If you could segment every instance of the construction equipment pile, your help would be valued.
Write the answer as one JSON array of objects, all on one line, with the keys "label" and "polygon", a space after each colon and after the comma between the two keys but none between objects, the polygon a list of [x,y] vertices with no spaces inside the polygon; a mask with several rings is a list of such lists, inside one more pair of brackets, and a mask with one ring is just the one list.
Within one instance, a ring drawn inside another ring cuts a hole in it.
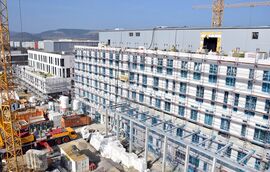
[{"label": "construction equipment pile", "polygon": [[100,152],[102,157],[108,158],[112,160],[117,163],[119,163],[129,168],[133,167],[135,169],[141,172],[145,172],[147,165],[143,158],[139,158],[136,154],[126,152],[126,150],[120,142],[115,136],[107,137],[106,137],[98,132],[91,134],[90,144],[96,149],[96,150]]}]

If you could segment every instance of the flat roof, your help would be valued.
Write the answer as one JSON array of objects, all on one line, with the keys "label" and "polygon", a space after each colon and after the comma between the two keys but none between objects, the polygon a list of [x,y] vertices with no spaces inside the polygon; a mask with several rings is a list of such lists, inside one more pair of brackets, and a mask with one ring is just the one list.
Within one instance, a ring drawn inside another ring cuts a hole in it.
[{"label": "flat roof", "polygon": [[61,149],[65,152],[68,157],[74,161],[81,161],[87,159],[89,159],[87,155],[83,154],[83,153],[75,155],[77,154],[73,153],[72,149],[72,145],[75,145],[79,150],[88,149],[89,149],[88,143],[84,140],[82,139],[78,139],[67,143],[65,143],[61,145],[59,145],[60,149]]},{"label": "flat roof", "polygon": [[77,42],[82,43],[86,42],[84,43],[95,42],[100,42],[97,40],[83,40],[69,39],[61,39],[59,40],[45,40],[42,42],[60,42],[67,43],[65,42],[70,43],[70,42],[79,43]]},{"label": "flat roof", "polygon": [[212,27],[189,27],[185,26],[181,27],[161,26],[159,26],[152,28],[147,28],[131,29],[117,28],[113,29],[101,30],[98,32],[113,32],[130,31],[144,31],[161,30],[229,30],[246,29],[270,29],[270,25],[268,26],[249,26],[243,27],[243,26],[225,27],[220,27],[216,28]]},{"label": "flat roof", "polygon": [[64,55],[69,56],[74,54],[72,52],[68,52],[64,51],[64,53],[60,52],[51,52],[43,50],[27,50],[27,52],[32,52],[30,51],[34,52],[45,53],[59,55],[66,56]]}]

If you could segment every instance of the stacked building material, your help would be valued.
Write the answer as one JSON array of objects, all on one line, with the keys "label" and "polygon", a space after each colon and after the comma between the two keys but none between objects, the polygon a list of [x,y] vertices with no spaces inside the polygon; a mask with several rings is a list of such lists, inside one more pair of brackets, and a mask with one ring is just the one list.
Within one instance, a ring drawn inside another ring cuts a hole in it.
[{"label": "stacked building material", "polygon": [[107,138],[102,135],[98,133],[93,133],[91,137],[90,144],[97,150],[101,152],[102,157],[108,158],[112,160],[117,163],[120,163],[124,165],[129,168],[133,167],[134,168],[139,171],[142,172],[146,170],[147,166],[143,158],[139,158],[136,154],[126,152],[126,151],[123,146],[120,142],[116,137],[109,137]]},{"label": "stacked building material", "polygon": [[38,150],[32,149],[31,149],[26,152],[26,156],[27,168],[31,169],[35,171],[44,171],[48,168],[48,164],[47,159],[46,152]]},{"label": "stacked building material", "polygon": [[55,128],[60,127],[61,127],[61,119],[63,115],[61,113],[57,112],[49,112],[48,119],[49,117],[49,120],[53,121],[54,126]]}]

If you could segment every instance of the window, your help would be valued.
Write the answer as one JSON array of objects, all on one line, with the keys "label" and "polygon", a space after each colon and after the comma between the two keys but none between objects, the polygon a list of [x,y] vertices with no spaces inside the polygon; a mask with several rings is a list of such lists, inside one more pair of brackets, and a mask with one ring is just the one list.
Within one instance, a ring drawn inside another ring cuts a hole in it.
[{"label": "window", "polygon": [[132,99],[135,100],[136,100],[136,92],[134,91],[132,91]]},{"label": "window", "polygon": [[177,128],[176,132],[176,136],[182,137],[183,136],[183,132],[182,128]]},{"label": "window", "polygon": [[252,32],[252,39],[258,39],[259,37],[259,32]]},{"label": "window", "polygon": [[133,56],[133,64],[132,65],[133,69],[137,69],[137,56]]},{"label": "window", "polygon": [[70,76],[70,68],[68,68],[66,69],[67,75],[66,75],[68,79]]},{"label": "window", "polygon": [[187,78],[188,70],[188,62],[184,61],[183,61],[181,63],[181,77],[183,78]]},{"label": "window", "polygon": [[265,104],[265,109],[264,109],[268,114],[270,110],[270,99],[266,99]]},{"label": "window", "polygon": [[104,77],[106,74],[106,68],[104,67],[102,67],[102,73]]},{"label": "window", "polygon": [[223,100],[224,104],[226,104],[228,103],[228,98],[229,92],[225,91],[224,94],[224,102]]},{"label": "window", "polygon": [[212,89],[212,93],[211,100],[214,101],[216,100],[216,89]]},{"label": "window", "polygon": [[142,70],[142,72],[145,68],[145,57],[144,56],[140,56],[140,70]]},{"label": "window", "polygon": [[261,159],[256,158],[255,163],[255,167],[254,165],[255,169],[259,171],[261,166]]},{"label": "window", "polygon": [[188,71],[184,70],[181,70],[181,77],[183,78],[187,78]]},{"label": "window", "polygon": [[[199,159],[195,157],[190,155],[189,159],[189,163],[195,166],[195,167],[199,167],[199,162],[200,160]],[[192,171],[192,170],[191,169],[191,171]]]},{"label": "window", "polygon": [[254,69],[250,69],[249,72],[249,79],[254,79]]},{"label": "window", "polygon": [[147,75],[143,75],[142,82],[143,87],[147,87]]},{"label": "window", "polygon": [[173,71],[173,59],[167,59],[167,73],[168,75],[172,75]]},{"label": "window", "polygon": [[217,77],[218,65],[212,64],[210,64],[209,73],[209,82],[212,83],[216,83],[217,81]]},{"label": "window", "polygon": [[[224,155],[227,157],[230,157],[231,156],[232,148],[230,147],[228,148],[227,148]],[[225,146],[226,145],[220,144],[218,144],[218,149],[216,150],[218,150]]]},{"label": "window", "polygon": [[203,102],[204,94],[204,87],[200,86],[197,86],[196,97],[196,101]]},{"label": "window", "polygon": [[64,67],[64,59],[60,59],[60,66]]},{"label": "window", "polygon": [[245,137],[246,135],[247,125],[246,124],[242,124],[241,131],[241,136]]},{"label": "window", "polygon": [[135,33],[136,37],[140,37],[140,32],[137,32]]},{"label": "window", "polygon": [[204,161],[203,167],[203,171],[205,172],[209,171],[208,166],[209,165],[205,162]]},{"label": "window", "polygon": [[191,114],[190,119],[191,119],[195,121],[197,120],[198,112],[197,110],[191,110]]},{"label": "window", "polygon": [[156,117],[153,117],[152,120],[152,125],[157,124],[158,121]]},{"label": "window", "polygon": [[187,83],[185,83],[181,82],[180,84],[180,88],[179,92],[180,90],[180,96],[179,94],[180,97],[185,98],[186,96]]},{"label": "window", "polygon": [[178,114],[181,116],[184,116],[185,112],[185,107],[183,106],[179,106],[178,110]]},{"label": "window", "polygon": [[155,106],[158,108],[162,107],[161,106],[161,100],[157,98],[156,99]]},{"label": "window", "polygon": [[133,33],[131,31],[129,34],[130,37],[133,37]]},{"label": "window", "polygon": [[235,76],[236,78],[237,68],[235,67],[229,66],[228,65],[227,70],[226,85],[229,86],[235,86],[236,79]]},{"label": "window", "polygon": [[139,95],[139,100],[140,102],[144,102],[144,95],[145,94],[141,93]]},{"label": "window", "polygon": [[205,123],[207,125],[212,126],[213,120],[213,115],[209,114],[205,114],[204,124]]},{"label": "window", "polygon": [[224,97],[223,104],[224,102],[223,107],[225,110],[227,108],[228,98],[229,93],[226,91],[224,93]]},{"label": "window", "polygon": [[[239,161],[247,155],[243,152],[238,151],[237,160],[238,161]],[[244,162],[245,165],[247,162],[247,158]]]},{"label": "window", "polygon": [[230,122],[229,119],[226,119],[222,118],[221,121],[220,129],[227,131],[229,131],[230,126]]},{"label": "window", "polygon": [[253,139],[257,141],[259,141],[265,143],[270,143],[270,134],[265,130],[257,128],[255,128],[254,137]]},{"label": "window", "polygon": [[270,71],[264,71],[263,76],[262,91],[268,93],[270,93]]},{"label": "window", "polygon": [[157,73],[162,73],[163,67],[163,59],[162,58],[158,58],[157,71]]},{"label": "window", "polygon": [[199,143],[199,136],[196,134],[192,136],[192,142],[195,143]]},{"label": "window", "polygon": [[113,78],[113,69],[110,68],[109,70],[110,76],[110,78]]},{"label": "window", "polygon": [[115,54],[115,63],[118,67],[119,65],[119,54],[117,54],[119,53]]},{"label": "window", "polygon": [[237,107],[239,103],[239,99],[240,95],[236,93],[235,92],[234,101],[234,106],[236,106],[232,109],[235,111],[237,111]]},{"label": "window", "polygon": [[168,89],[169,87],[169,80],[167,78],[165,81],[165,89]]},{"label": "window", "polygon": [[253,82],[254,81],[250,80],[249,79],[247,89],[251,90],[253,87]]},{"label": "window", "polygon": [[177,82],[173,81],[173,87],[172,85],[173,92],[173,96],[175,93],[174,90],[175,92],[175,87],[176,83]]},{"label": "window", "polygon": [[130,72],[129,79],[131,81],[135,80],[134,79],[134,73],[132,72]]},{"label": "window", "polygon": [[165,102],[165,111],[166,111],[170,112],[171,104],[170,102],[166,101]]},{"label": "window", "polygon": [[105,83],[104,86],[104,90],[108,91],[107,90],[108,84]]},{"label": "window", "polygon": [[196,62],[194,62],[194,68],[193,79],[198,80],[202,79],[201,78],[201,65],[203,64]]},{"label": "window", "polygon": [[270,119],[269,118],[269,116],[267,115],[263,115],[263,119],[266,120]]},{"label": "window", "polygon": [[245,107],[246,111],[245,109],[245,114],[254,116],[255,112],[254,112],[256,108],[256,106],[257,98],[252,96],[246,96],[246,102]]},{"label": "window", "polygon": [[159,78],[158,77],[154,77],[153,80],[153,87],[158,87],[159,85]]},{"label": "window", "polygon": [[262,91],[268,93],[270,93],[270,83],[263,83],[262,86]]}]

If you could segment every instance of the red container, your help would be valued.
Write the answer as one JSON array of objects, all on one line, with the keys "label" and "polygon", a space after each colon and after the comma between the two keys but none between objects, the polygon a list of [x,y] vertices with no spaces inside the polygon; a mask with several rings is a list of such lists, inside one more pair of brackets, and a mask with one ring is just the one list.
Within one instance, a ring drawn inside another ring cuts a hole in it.
[{"label": "red container", "polygon": [[72,115],[68,116],[63,116],[61,120],[61,127],[65,128],[68,127],[75,127],[87,125],[91,124],[91,118],[89,116],[85,115]]}]

